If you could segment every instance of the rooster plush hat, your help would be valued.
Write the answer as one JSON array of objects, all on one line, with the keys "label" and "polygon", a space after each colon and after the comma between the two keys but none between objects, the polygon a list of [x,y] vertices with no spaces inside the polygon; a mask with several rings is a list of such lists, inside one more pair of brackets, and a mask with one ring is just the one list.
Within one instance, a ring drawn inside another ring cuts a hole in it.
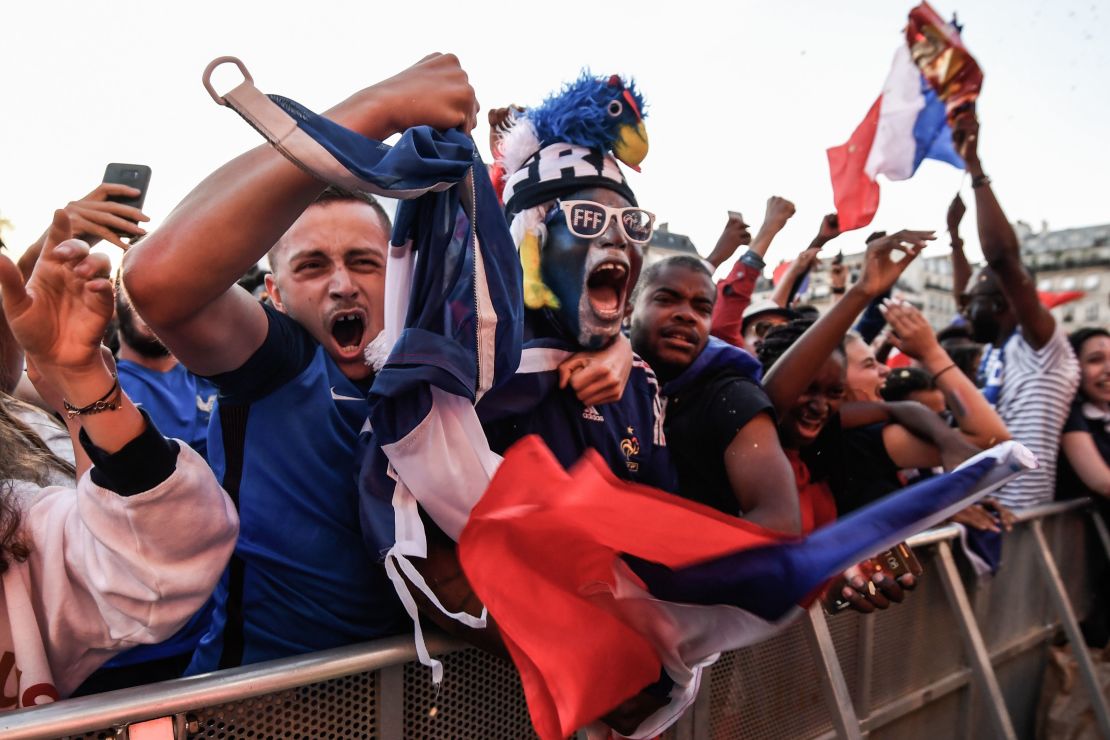
[{"label": "rooster plush hat", "polygon": [[621,171],[617,159],[637,171],[648,150],[647,134],[643,122],[644,102],[631,80],[626,84],[617,74],[607,78],[594,77],[586,70],[575,80],[537,106],[511,118],[506,124],[497,144],[496,164],[507,215],[510,219],[510,230],[520,251],[524,275],[524,297],[527,308],[558,308],[558,300],[541,281],[538,255],[546,236],[545,218],[553,200],[562,195],[591,187],[603,187],[618,193],[636,206],[636,200]]}]

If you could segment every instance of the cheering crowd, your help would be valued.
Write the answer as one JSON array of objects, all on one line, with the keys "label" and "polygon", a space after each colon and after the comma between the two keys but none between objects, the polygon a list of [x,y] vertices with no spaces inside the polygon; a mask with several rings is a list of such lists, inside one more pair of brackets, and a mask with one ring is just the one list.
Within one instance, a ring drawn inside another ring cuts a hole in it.
[{"label": "cheering crowd", "polygon": [[[795,211],[789,200],[772,196],[757,234],[733,214],[709,257],[673,256],[640,269],[660,204],[638,204],[617,163],[639,164],[642,98],[616,77],[596,83],[610,98],[598,114],[624,126],[613,136],[586,143],[547,129],[549,108],[492,110],[494,167],[472,159],[447,193],[433,187],[391,218],[363,188],[325,182],[269,144],[247,151],[207,177],[148,235],[143,212],[111,198],[137,194],[126,185],[104,184],[58,211],[45,235],[16,262],[0,254],[0,573],[0,677],[6,709],[316,651],[411,631],[421,616],[498,655],[517,658],[526,639],[477,577],[481,536],[449,500],[437,511],[421,491],[486,489],[502,456],[535,438],[568,471],[590,451],[613,485],[640,484],[683,499],[706,521],[744,520],[757,535],[804,536],[1011,439],[1035,454],[1037,466],[950,517],[998,549],[1016,511],[1062,497],[1110,498],[1110,331],[1090,326],[1067,336],[1043,304],[978,154],[980,123],[969,106],[952,120],[953,145],[968,169],[985,265],[957,281],[962,315],[936,333],[914,306],[891,296],[895,282],[936,234],[912,229],[870,235],[858,279],[833,284],[837,300],[820,316],[792,295],[824,245],[842,236],[836,214],[826,215],[769,300],[751,300],[769,245]],[[423,127],[467,140],[479,110],[466,74],[452,55],[433,56],[336,104],[325,117],[373,141]],[[617,732],[641,736],[686,684],[665,658],[662,672],[617,696],[599,716]],[[923,575],[849,568],[827,598],[866,613],[902,602]],[[670,602],[694,601],[655,564],[631,557],[617,583],[661,584]],[[1102,582],[1085,628],[1090,644],[1107,643],[1109,588]],[[119,276],[89,246],[103,239],[127,250]],[[432,456],[424,443],[439,435],[454,452],[464,438],[473,458]],[[512,254],[462,252],[470,238],[492,245],[504,231]],[[387,280],[408,280],[412,301],[391,309]],[[479,358],[438,340],[461,326]],[[517,319],[516,354],[485,351],[511,342],[504,315]],[[948,226],[956,245],[963,203],[953,203]],[[882,361],[893,351],[911,361],[893,372]],[[713,273],[746,246],[723,280]],[[270,268],[259,285],[255,265],[265,257]],[[487,276],[473,306],[473,275]],[[404,333],[389,327],[391,314],[406,320]],[[487,305],[502,323],[481,323]],[[577,638],[546,631],[548,643]]]}]

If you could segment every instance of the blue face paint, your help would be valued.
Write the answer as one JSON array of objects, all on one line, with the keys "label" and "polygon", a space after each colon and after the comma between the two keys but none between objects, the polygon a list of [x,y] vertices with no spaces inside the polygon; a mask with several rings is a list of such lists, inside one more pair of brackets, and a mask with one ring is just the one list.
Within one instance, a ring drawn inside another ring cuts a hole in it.
[{"label": "blue face paint", "polygon": [[[638,276],[642,265],[642,248],[629,242],[615,219],[594,239],[581,239],[568,230],[562,211],[556,211],[548,220],[548,235],[541,251],[540,264],[543,281],[558,298],[560,306],[555,312],[560,324],[585,349],[599,349],[609,344],[621,330],[628,295]],[[567,200],[588,200],[614,207],[627,207],[631,205],[626,199],[612,191],[601,188],[589,188],[563,197]]]}]

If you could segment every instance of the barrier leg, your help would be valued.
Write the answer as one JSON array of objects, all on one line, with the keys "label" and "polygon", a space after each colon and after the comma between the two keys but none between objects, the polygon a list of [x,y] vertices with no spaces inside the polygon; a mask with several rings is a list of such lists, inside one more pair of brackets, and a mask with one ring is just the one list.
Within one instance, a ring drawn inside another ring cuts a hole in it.
[{"label": "barrier leg", "polygon": [[960,579],[952,554],[950,544],[946,541],[937,542],[937,559],[940,564],[940,578],[958,625],[969,659],[975,685],[985,699],[997,737],[1011,739],[1017,737],[980,631],[974,617],[967,594]]},{"label": "barrier leg", "polygon": [[398,664],[380,669],[378,673],[378,686],[379,736],[384,740],[401,740],[404,733],[404,710],[405,706],[404,687],[404,664]]},{"label": "barrier leg", "polygon": [[857,716],[868,716],[870,712],[871,692],[874,658],[874,626],[876,615],[872,614],[860,615],[857,633],[857,678],[854,705]]},{"label": "barrier leg", "polygon": [[1110,559],[1110,532],[1105,521],[1096,508],[1090,508],[1090,515],[1107,558]]},{"label": "barrier leg", "polygon": [[815,603],[807,611],[805,632],[811,651],[817,660],[821,689],[832,716],[834,726],[840,737],[846,740],[862,739],[858,719],[853,706],[852,699],[842,672],[829,629],[819,604]]},{"label": "barrier leg", "polygon": [[1036,553],[1051,599],[1072,647],[1072,653],[1076,660],[1101,733],[1106,738],[1110,738],[1110,714],[1105,697],[1101,693],[1094,665],[1079,627],[1078,621],[1069,601],[1065,587],[1048,546],[1040,519],[1031,520],[1030,525],[1036,541]]}]

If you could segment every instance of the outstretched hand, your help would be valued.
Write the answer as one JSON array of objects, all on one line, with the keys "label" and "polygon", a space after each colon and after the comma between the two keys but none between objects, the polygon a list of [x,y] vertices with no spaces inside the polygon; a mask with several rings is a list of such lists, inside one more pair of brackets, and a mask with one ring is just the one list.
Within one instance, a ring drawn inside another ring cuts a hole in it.
[{"label": "outstretched hand", "polygon": [[884,299],[879,309],[892,330],[887,340],[900,351],[916,361],[923,362],[931,355],[940,353],[947,357],[936,338],[931,326],[920,311],[910,303],[897,299]]},{"label": "outstretched hand", "polygon": [[[898,278],[929,242],[935,239],[935,232],[929,231],[901,230],[902,231],[873,240],[868,246],[862,271],[859,279],[853,288],[864,291],[871,299],[882,294],[893,287]],[[901,252],[903,256],[900,260],[893,260],[894,252]]]},{"label": "outstretched hand", "polygon": [[110,268],[108,256],[100,254],[91,254],[87,243],[73,238],[71,220],[64,210],[58,210],[45,237],[42,253],[26,286],[19,268],[6,257],[0,256],[0,283],[3,305],[12,333],[38,368],[45,373],[53,369],[76,371],[102,369],[103,363],[100,354],[101,338],[113,312],[112,284],[108,277]]}]

